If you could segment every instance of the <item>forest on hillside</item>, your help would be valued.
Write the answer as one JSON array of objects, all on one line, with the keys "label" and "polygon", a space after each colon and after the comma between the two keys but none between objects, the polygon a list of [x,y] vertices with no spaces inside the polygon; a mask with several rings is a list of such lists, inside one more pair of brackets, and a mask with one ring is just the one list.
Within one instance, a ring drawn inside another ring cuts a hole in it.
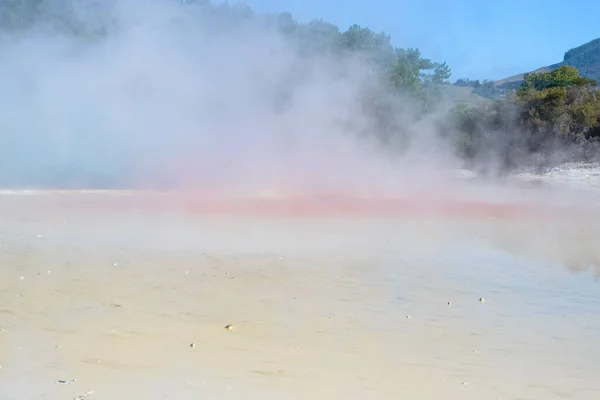
[{"label": "forest on hillside", "polygon": [[[499,99],[473,106],[462,104],[446,112],[440,89],[450,86],[451,69],[445,62],[431,60],[423,56],[419,49],[396,47],[388,34],[355,24],[344,30],[334,24],[318,19],[303,23],[296,21],[290,13],[270,14],[257,13],[245,4],[212,3],[208,0],[173,1],[201,26],[207,37],[221,37],[255,29],[262,29],[276,32],[283,37],[296,56],[306,60],[326,58],[342,68],[350,60],[359,59],[363,65],[368,65],[372,80],[357,92],[368,122],[362,130],[377,139],[388,152],[398,154],[406,150],[417,132],[411,127],[422,121],[431,121],[438,139],[451,145],[457,155],[472,167],[484,165],[492,160],[500,170],[507,171],[522,167],[543,168],[561,162],[579,160],[594,160],[600,158],[600,95],[593,80],[582,78],[576,68],[564,66],[546,74],[527,74],[519,89]],[[101,42],[122,29],[122,23],[107,11],[110,1],[73,0],[2,0],[0,6],[0,64],[2,60],[2,45],[31,33],[70,36],[83,44]],[[284,104],[301,80],[302,71],[298,70],[298,77],[290,77],[273,99],[274,112],[285,112]],[[465,80],[456,86],[471,86],[483,92],[494,89],[490,81],[478,82]],[[573,49],[564,56],[566,61],[588,57],[590,53]],[[105,180],[107,186],[118,185],[117,180]]]},{"label": "forest on hillside", "polygon": [[600,81],[600,38],[598,38],[578,47],[571,49],[565,53],[563,62],[556,66],[565,65],[572,66],[578,69],[583,76],[599,81]]}]

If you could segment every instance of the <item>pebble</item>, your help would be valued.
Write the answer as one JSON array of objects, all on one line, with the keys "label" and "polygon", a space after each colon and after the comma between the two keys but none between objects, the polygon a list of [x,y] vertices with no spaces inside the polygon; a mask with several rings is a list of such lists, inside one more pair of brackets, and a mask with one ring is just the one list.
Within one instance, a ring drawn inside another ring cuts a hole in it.
[{"label": "pebble", "polygon": [[483,298],[479,298],[479,302],[482,303],[484,303],[485,299]]},{"label": "pebble", "polygon": [[225,326],[224,329],[229,330],[227,331],[232,331],[233,329],[233,325],[229,324]]},{"label": "pebble", "polygon": [[190,346],[190,348],[195,348],[195,343],[192,343],[188,346]]}]

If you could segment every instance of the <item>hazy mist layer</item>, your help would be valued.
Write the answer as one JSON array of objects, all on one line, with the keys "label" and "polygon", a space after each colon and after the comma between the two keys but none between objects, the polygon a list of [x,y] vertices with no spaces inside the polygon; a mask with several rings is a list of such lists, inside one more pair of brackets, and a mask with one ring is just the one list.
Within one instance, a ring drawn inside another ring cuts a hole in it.
[{"label": "hazy mist layer", "polygon": [[[67,2],[69,11],[60,12],[50,3],[49,10],[90,29],[96,26],[109,27],[104,36],[90,39],[57,32],[50,23],[41,23],[26,31],[0,35],[0,78],[5,84],[1,93],[0,184],[7,186],[112,187],[154,187],[247,190],[270,188],[297,191],[375,190],[398,185],[401,170],[418,162],[420,170],[434,165],[447,167],[451,158],[431,139],[426,123],[416,128],[419,132],[414,151],[402,163],[385,156],[370,137],[368,120],[358,98],[367,88],[382,96],[372,66],[358,56],[342,55],[303,56],[276,29],[257,18],[237,26],[226,25],[177,2],[128,0],[117,2]],[[399,109],[399,114],[411,111],[408,102]]]}]

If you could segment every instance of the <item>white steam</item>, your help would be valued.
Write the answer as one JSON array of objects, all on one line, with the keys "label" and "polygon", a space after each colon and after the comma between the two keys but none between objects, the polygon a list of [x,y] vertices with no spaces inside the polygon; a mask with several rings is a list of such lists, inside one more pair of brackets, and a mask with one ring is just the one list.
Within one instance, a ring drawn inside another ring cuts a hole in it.
[{"label": "white steam", "polygon": [[451,161],[444,150],[433,145],[426,125],[417,127],[420,139],[411,155],[402,162],[389,160],[370,137],[368,117],[361,107],[361,92],[367,87],[377,91],[376,75],[369,64],[358,57],[329,55],[303,57],[274,27],[260,23],[260,16],[236,26],[219,27],[220,21],[194,13],[194,9],[176,2],[127,0],[116,2],[81,2],[68,12],[89,30],[113,21],[103,38],[83,39],[58,33],[52,27],[41,25],[23,35],[3,35],[0,47],[0,78],[5,84],[1,93],[0,183],[4,185],[30,185],[164,187],[235,191],[273,189],[288,191],[383,191],[398,187],[407,163],[419,162],[421,170]]}]

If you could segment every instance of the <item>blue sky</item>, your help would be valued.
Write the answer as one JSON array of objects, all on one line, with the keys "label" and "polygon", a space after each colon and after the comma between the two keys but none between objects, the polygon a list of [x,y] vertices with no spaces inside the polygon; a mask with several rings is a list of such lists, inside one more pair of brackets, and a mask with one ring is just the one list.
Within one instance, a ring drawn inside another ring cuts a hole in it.
[{"label": "blue sky", "polygon": [[561,61],[565,51],[596,38],[600,38],[600,0],[582,0],[575,2],[564,0],[505,0],[501,1],[483,0],[430,0],[426,1],[378,0],[245,0],[255,11],[270,12],[290,11],[296,20],[304,23],[317,17],[335,23],[343,30],[354,23],[391,34],[394,45],[400,47],[418,47],[422,55],[435,61],[447,61],[452,69],[452,80],[462,77],[477,79],[498,79]]}]

